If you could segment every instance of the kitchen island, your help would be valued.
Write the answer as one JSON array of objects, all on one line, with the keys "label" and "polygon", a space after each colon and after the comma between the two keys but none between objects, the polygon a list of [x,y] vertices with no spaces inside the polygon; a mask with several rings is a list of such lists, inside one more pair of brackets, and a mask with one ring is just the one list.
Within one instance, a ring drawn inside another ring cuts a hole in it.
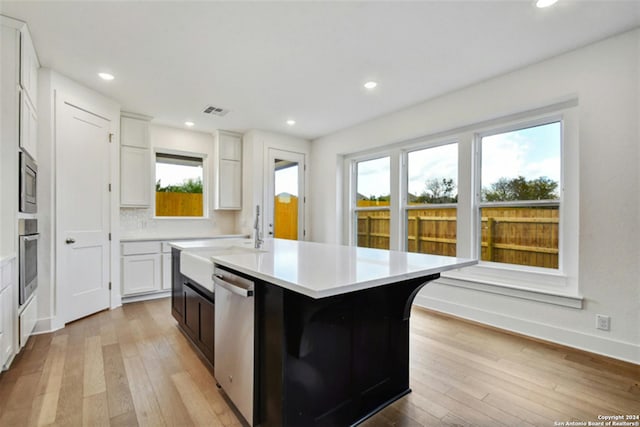
[{"label": "kitchen island", "polygon": [[[244,416],[250,424],[265,426],[342,426],[358,424],[378,411],[409,392],[409,319],[412,302],[421,287],[440,276],[440,272],[476,264],[475,260],[354,247],[275,239],[269,239],[261,250],[238,250],[220,251],[210,257],[217,267],[254,282],[253,375],[253,402],[251,414]],[[228,378],[217,378],[220,383]]]}]

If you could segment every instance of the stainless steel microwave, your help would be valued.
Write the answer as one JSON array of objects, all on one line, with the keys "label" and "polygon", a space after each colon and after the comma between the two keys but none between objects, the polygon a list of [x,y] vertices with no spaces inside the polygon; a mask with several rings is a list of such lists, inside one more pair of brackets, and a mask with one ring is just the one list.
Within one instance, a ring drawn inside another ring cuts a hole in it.
[{"label": "stainless steel microwave", "polygon": [[37,166],[34,160],[27,154],[23,152],[20,152],[20,172],[19,176],[20,196],[20,212],[29,213],[37,213],[37,200],[36,196],[37,184]]}]

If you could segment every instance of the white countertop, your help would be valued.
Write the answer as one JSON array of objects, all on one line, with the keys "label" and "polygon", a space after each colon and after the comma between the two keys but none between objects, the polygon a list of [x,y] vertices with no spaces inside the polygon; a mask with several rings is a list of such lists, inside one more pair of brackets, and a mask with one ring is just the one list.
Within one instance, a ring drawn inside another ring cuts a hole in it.
[{"label": "white countertop", "polygon": [[196,241],[204,241],[218,239],[241,238],[247,238],[247,235],[239,234],[220,235],[210,236],[201,236],[191,237],[160,235],[127,235],[129,234],[120,237],[120,242],[145,241],[179,241],[183,240]]},{"label": "white countertop", "polygon": [[476,264],[476,260],[469,259],[347,246],[278,239],[267,239],[260,252],[242,251],[216,254],[210,257],[215,263],[314,298],[322,298],[370,288],[469,266]]},{"label": "white countertop", "polygon": [[246,235],[230,235],[228,236],[211,238],[177,241],[168,241],[168,244],[172,247],[185,251],[194,250],[198,250],[216,249],[222,247],[239,246],[248,246],[252,247],[254,241],[248,239]]}]

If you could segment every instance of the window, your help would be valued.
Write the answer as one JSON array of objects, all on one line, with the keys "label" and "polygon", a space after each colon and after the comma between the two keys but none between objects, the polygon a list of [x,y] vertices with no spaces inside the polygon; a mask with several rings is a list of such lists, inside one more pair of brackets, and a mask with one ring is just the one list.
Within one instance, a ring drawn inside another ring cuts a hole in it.
[{"label": "window", "polygon": [[[581,305],[578,288],[579,222],[579,161],[577,100],[569,100],[558,104],[511,116],[468,125],[428,137],[382,147],[377,150],[345,157],[345,202],[349,209],[345,211],[345,238],[354,245],[478,259],[480,264],[460,270],[443,273],[439,283],[522,297],[538,301],[544,293],[546,301],[573,307]],[[570,299],[556,298],[557,294],[570,295]]]},{"label": "window", "polygon": [[275,159],[274,174],[275,197],[274,204],[274,237],[285,239],[298,240],[298,216],[299,200],[299,167],[298,163],[287,160],[279,159]]},{"label": "window", "polygon": [[360,161],[355,163],[356,190],[355,197],[354,219],[355,223],[354,228],[356,232],[355,241],[357,246],[385,249],[390,249],[390,243],[390,157],[382,157],[376,159]]},{"label": "window", "polygon": [[203,194],[204,180],[204,155],[187,155],[156,152],[155,165],[155,192],[156,196],[155,211],[156,217],[205,217]]},{"label": "window", "polygon": [[480,259],[484,261],[555,269],[559,269],[559,243],[562,127],[559,120],[529,127],[482,135],[480,139],[480,187],[479,191],[480,243]]},{"label": "window", "polygon": [[406,223],[406,251],[439,255],[456,256],[457,205],[458,157],[458,143],[443,145],[407,152],[407,188],[405,213]]}]

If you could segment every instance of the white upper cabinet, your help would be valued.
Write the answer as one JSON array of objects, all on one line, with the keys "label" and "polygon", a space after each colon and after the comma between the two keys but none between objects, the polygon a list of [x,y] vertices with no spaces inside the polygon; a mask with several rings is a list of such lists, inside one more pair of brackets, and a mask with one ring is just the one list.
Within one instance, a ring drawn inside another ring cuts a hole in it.
[{"label": "white upper cabinet", "polygon": [[236,134],[223,131],[218,131],[219,157],[222,160],[226,160],[241,161],[242,143],[241,135]]},{"label": "white upper cabinet", "polygon": [[225,131],[218,131],[215,140],[214,152],[215,154],[215,177],[214,200],[214,209],[219,210],[241,210],[242,168],[242,135]]},{"label": "white upper cabinet", "polygon": [[19,141],[20,148],[31,156],[35,160],[37,160],[37,118],[34,106],[29,100],[24,89],[20,94],[20,118]]},{"label": "white upper cabinet", "polygon": [[122,116],[121,119],[121,145],[148,149],[150,145],[149,138],[149,121],[135,118],[126,117]]},{"label": "white upper cabinet", "polygon": [[123,113],[121,120],[120,155],[121,159],[120,168],[120,198],[121,206],[130,207],[149,207],[151,203],[151,160],[149,128],[151,117],[130,113]]},{"label": "white upper cabinet", "polygon": [[150,206],[150,164],[151,162],[149,149],[144,149],[133,147],[121,146],[121,163],[120,167],[121,189],[120,197],[121,201],[121,206],[140,207],[146,207]]},{"label": "white upper cabinet", "polygon": [[[37,97],[38,75],[39,64],[36,52],[30,35],[28,30],[25,25],[20,32],[20,85],[33,106],[37,106]],[[35,107],[32,108],[35,112]]]}]

